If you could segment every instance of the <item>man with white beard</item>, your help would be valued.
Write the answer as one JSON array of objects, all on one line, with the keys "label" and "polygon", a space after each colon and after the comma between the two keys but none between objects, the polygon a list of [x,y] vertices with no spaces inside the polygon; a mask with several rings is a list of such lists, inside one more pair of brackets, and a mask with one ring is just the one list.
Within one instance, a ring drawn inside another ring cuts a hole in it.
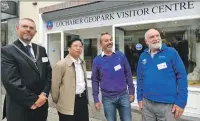
[{"label": "man with white beard", "polygon": [[163,44],[161,40],[160,34],[157,30],[153,29],[149,29],[145,34],[145,41],[148,47],[141,55],[138,63],[137,72],[137,97],[139,108],[142,112],[142,121],[176,121],[180,120],[180,116],[181,116],[187,103],[188,91],[187,76],[185,68],[183,63],[179,55],[176,50]]}]

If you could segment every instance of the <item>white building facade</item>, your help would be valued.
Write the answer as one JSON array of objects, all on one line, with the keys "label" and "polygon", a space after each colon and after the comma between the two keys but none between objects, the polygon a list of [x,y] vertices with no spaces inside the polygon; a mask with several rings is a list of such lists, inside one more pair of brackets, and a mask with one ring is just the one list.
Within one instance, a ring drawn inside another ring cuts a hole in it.
[{"label": "white building facade", "polygon": [[[200,38],[199,34],[200,24],[200,2],[190,1],[176,2],[172,1],[166,2],[135,2],[131,1],[127,2],[111,2],[101,1],[99,2],[84,2],[77,4],[62,3],[57,5],[58,8],[54,7],[44,8],[40,8],[38,25],[39,31],[39,37],[38,42],[48,49],[47,50],[51,64],[53,65],[61,59],[65,57],[67,52],[67,41],[74,37],[79,37],[83,40],[84,48],[82,58],[86,61],[89,86],[91,86],[91,67],[93,58],[97,55],[101,53],[101,49],[99,45],[99,38],[102,32],[109,32],[113,37],[114,44],[113,49],[122,51],[127,57],[129,51],[136,55],[133,58],[137,61],[131,65],[134,76],[136,72],[137,63],[141,51],[137,50],[136,45],[142,45],[143,50],[145,48],[144,37],[144,33],[151,28],[155,28],[160,31],[163,41],[170,43],[172,43],[176,40],[183,41],[183,40],[188,42],[188,47],[184,49],[189,49],[188,56],[188,73],[192,72],[195,67],[200,67]],[[200,117],[200,103],[197,101],[200,100],[200,86],[193,86],[189,85],[188,102],[184,114],[187,116]],[[131,106],[137,106],[137,99]],[[134,82],[136,85],[135,79]]]}]

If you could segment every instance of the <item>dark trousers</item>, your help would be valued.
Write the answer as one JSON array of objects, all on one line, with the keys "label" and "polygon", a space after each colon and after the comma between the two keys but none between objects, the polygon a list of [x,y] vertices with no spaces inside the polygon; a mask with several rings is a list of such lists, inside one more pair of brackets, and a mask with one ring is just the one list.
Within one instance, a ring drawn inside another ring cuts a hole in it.
[{"label": "dark trousers", "polygon": [[74,114],[75,115],[69,115],[61,114],[59,111],[58,113],[59,117],[59,121],[89,121],[88,105],[88,102],[86,96],[82,97],[76,97],[75,99]]},{"label": "dark trousers", "polygon": [[48,102],[47,102],[42,106],[39,108],[37,108],[34,110],[26,108],[23,107],[14,101],[8,96],[6,96],[6,107],[3,108],[5,108],[4,111],[6,111],[6,115],[7,121],[45,121],[47,120],[48,112]]}]

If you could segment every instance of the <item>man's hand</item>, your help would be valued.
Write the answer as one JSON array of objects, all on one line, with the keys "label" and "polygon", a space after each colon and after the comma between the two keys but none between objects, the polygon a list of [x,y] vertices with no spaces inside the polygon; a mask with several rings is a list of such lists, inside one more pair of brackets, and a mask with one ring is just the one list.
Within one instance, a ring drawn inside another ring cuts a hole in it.
[{"label": "man's hand", "polygon": [[34,103],[31,107],[32,110],[36,109],[37,107]]},{"label": "man's hand", "polygon": [[100,111],[101,106],[101,102],[97,102],[96,104],[95,102],[95,106],[96,110]]},{"label": "man's hand", "polygon": [[47,99],[46,95],[42,93],[39,95],[39,98],[35,103],[36,106],[39,107],[40,107],[45,104],[45,103]]},{"label": "man's hand", "polygon": [[142,104],[143,106],[143,102],[141,101],[138,102],[139,110],[141,111],[143,107]]},{"label": "man's hand", "polygon": [[133,95],[129,95],[129,99],[130,103],[134,102],[135,96]]},{"label": "man's hand", "polygon": [[175,115],[176,120],[177,119],[180,118],[180,117],[182,114],[184,110],[185,109],[183,109],[178,106],[174,104],[172,110],[172,111]]}]

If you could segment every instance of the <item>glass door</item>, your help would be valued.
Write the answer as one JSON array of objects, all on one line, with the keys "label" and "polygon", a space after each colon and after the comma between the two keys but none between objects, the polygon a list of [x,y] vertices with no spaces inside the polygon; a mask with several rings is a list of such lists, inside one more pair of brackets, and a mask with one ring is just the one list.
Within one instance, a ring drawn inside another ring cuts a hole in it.
[{"label": "glass door", "polygon": [[55,65],[60,59],[61,61],[61,33],[49,33],[51,34],[47,34],[47,55],[48,53],[49,60],[51,64],[51,66]]},{"label": "glass door", "polygon": [[98,50],[97,43],[97,38],[89,38],[87,39],[83,39],[84,47],[84,59],[86,63],[86,67],[87,71],[91,71],[92,69],[92,64],[93,60],[97,55],[97,48]]}]

